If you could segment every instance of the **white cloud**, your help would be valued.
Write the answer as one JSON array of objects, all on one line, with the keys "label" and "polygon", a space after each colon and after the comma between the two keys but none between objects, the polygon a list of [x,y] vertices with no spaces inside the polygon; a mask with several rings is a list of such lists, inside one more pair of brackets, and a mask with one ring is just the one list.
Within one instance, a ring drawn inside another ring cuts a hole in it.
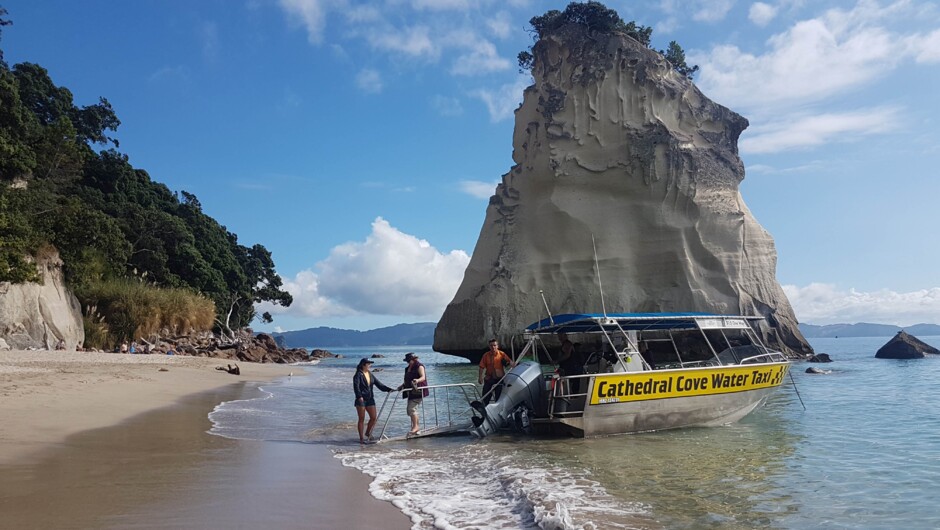
[{"label": "white cloud", "polygon": [[400,52],[412,57],[425,57],[435,60],[440,56],[440,47],[434,44],[430,36],[430,28],[420,25],[407,28],[403,30],[391,30],[372,32],[367,37],[372,46],[385,51]]},{"label": "white cloud", "polygon": [[511,17],[509,13],[505,11],[499,11],[493,16],[485,20],[485,24],[491,33],[498,38],[504,39],[510,36],[512,31],[511,21]]},{"label": "white cloud", "polygon": [[310,270],[300,271],[293,279],[283,278],[283,288],[293,296],[293,302],[289,308],[265,302],[258,304],[257,310],[260,314],[265,311],[276,314],[318,318],[340,316],[347,316],[355,314],[353,310],[339,302],[330,299],[320,294],[320,278],[316,273]]},{"label": "white cloud", "polygon": [[366,68],[361,70],[356,76],[356,85],[364,92],[372,94],[380,93],[383,88],[383,83],[380,72],[373,69]]},{"label": "white cloud", "polygon": [[758,164],[746,165],[746,172],[754,174],[782,174],[803,173],[811,171],[822,171],[826,165],[819,161],[810,161],[809,163],[793,166],[781,168],[763,164]]},{"label": "white cloud", "polygon": [[800,22],[785,32],[774,36],[768,41],[770,49],[761,56],[747,53],[732,45],[715,46],[708,55],[689,53],[690,64],[697,64],[701,67],[698,85],[711,97],[724,103],[751,109],[771,105],[785,105],[819,101],[838,93],[860,86],[890,71],[898,59],[898,42],[882,28],[861,27],[849,32],[840,32],[821,18]]},{"label": "white cloud", "polygon": [[491,90],[481,89],[472,93],[473,96],[482,100],[487,107],[489,112],[491,121],[495,123],[512,117],[514,112],[522,102],[523,92],[528,85],[530,81],[528,77],[520,77],[513,83],[503,85],[495,91]]},{"label": "white cloud", "polygon": [[[293,25],[305,27],[311,43],[318,44],[323,41],[328,15],[340,15],[334,19],[345,31],[341,34],[349,41],[363,41],[376,50],[393,58],[417,59],[435,63],[446,54],[451,62],[450,74],[458,76],[469,76],[511,70],[514,64],[513,60],[501,56],[496,46],[481,35],[490,35],[497,39],[505,39],[512,35],[511,16],[508,10],[481,9],[476,0],[395,0],[354,5],[348,0],[278,0],[278,4]],[[492,7],[488,1],[484,7]]]},{"label": "white cloud", "polygon": [[900,119],[900,112],[898,108],[885,107],[852,112],[797,116],[757,126],[745,133],[740,142],[741,153],[753,154],[758,153],[770,153],[817,146],[835,141],[843,142],[855,140],[863,136],[888,132],[896,129]]},{"label": "white cloud", "polygon": [[318,264],[320,269],[320,292],[355,310],[366,313],[392,315],[419,315],[438,316],[453,296],[462,279],[470,257],[460,249],[442,254],[426,241],[401,232],[380,217],[372,223],[372,232],[364,242],[352,242],[335,247],[327,259]]},{"label": "white cloud", "polygon": [[458,183],[460,191],[467,194],[480,199],[488,199],[494,194],[496,187],[499,183],[498,181],[490,182],[486,182],[470,180],[463,180]]},{"label": "white cloud", "polygon": [[440,95],[436,95],[431,98],[431,106],[440,116],[451,117],[458,116],[463,114],[463,108],[459,99],[452,97],[448,97]]},{"label": "white cloud", "polygon": [[753,23],[761,27],[765,26],[776,16],[778,8],[769,4],[762,2],[756,2],[750,6],[748,17]]},{"label": "white cloud", "polygon": [[357,23],[369,23],[382,21],[382,12],[376,6],[359,5],[347,9],[344,13],[346,17],[350,22]]},{"label": "white cloud", "polygon": [[304,26],[308,34],[308,39],[311,43],[316,44],[322,40],[322,34],[325,27],[328,0],[279,0],[279,3],[282,8],[291,18],[291,23]]},{"label": "white cloud", "polygon": [[716,22],[724,19],[734,4],[735,0],[699,0],[692,2],[693,16],[693,20],[704,22]]},{"label": "white cloud", "polygon": [[189,71],[185,66],[177,65],[179,66],[165,66],[150,74],[149,81],[154,82],[165,80],[188,81],[190,76]]},{"label": "white cloud", "polygon": [[508,59],[499,56],[495,46],[491,43],[483,39],[473,39],[467,46],[471,51],[456,58],[451,69],[451,74],[458,75],[469,76],[492,72],[507,70],[511,68],[512,64]]},{"label": "white cloud", "polygon": [[657,8],[667,15],[667,20],[656,25],[658,29],[665,27],[664,31],[670,31],[679,26],[678,19],[691,13],[693,19],[702,22],[716,22],[724,19],[734,4],[736,0],[660,0]]},{"label": "white cloud", "polygon": [[681,25],[677,17],[671,16],[660,21],[655,24],[655,34],[670,34],[677,30]]},{"label": "white cloud", "polygon": [[792,305],[800,322],[816,324],[852,323],[863,322],[890,324],[903,326],[919,323],[940,323],[940,287],[925,289],[904,293],[884,289],[871,292],[862,292],[851,289],[842,292],[833,284],[813,283],[804,287],[785,285],[783,289]]},{"label": "white cloud", "polygon": [[372,223],[372,232],[364,241],[344,243],[333,248],[328,257],[314,266],[319,272],[306,269],[284,283],[284,287],[294,298],[294,303],[288,308],[266,304],[259,304],[259,310],[302,317],[332,317],[359,314],[415,316],[432,320],[438,318],[458,288],[470,258],[464,251],[458,250],[443,254],[426,241],[401,232],[380,217]]},{"label": "white cloud", "polygon": [[916,35],[909,37],[906,41],[909,50],[915,56],[915,60],[919,63],[933,63],[940,62],[940,28],[926,35]]},{"label": "white cloud", "polygon": [[412,0],[412,6],[417,10],[451,11],[466,11],[476,3],[471,0]]},{"label": "white cloud", "polygon": [[760,53],[750,53],[732,45],[718,45],[706,53],[693,51],[688,54],[690,64],[698,64],[701,68],[697,83],[710,97],[729,105],[749,109],[771,111],[767,106],[781,106],[820,102],[838,94],[856,89],[878,78],[884,77],[905,60],[912,58],[923,63],[940,59],[940,30],[926,35],[893,31],[890,27],[908,28],[921,14],[922,9],[911,2],[903,0],[884,6],[870,0],[860,0],[851,10],[831,9],[817,17],[797,22],[790,28],[769,38],[766,50]]}]

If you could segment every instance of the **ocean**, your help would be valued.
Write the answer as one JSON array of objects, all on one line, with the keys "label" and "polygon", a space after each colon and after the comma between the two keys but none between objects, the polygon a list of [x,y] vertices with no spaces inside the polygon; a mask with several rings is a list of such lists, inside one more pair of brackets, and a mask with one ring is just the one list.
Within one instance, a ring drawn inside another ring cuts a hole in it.
[{"label": "ocean", "polygon": [[[222,403],[210,415],[213,434],[232,438],[329,445],[340,462],[372,477],[370,494],[393,504],[413,520],[413,528],[528,528],[561,529],[781,528],[940,529],[940,510],[935,499],[940,482],[940,356],[906,361],[874,359],[874,354],[889,338],[811,339],[815,351],[832,355],[833,364],[797,363],[791,371],[806,410],[789,380],[770,397],[766,405],[735,424],[713,428],[700,428],[590,439],[541,439],[504,435],[479,440],[466,435],[396,441],[361,447],[357,441],[351,381],[358,359],[380,353],[372,368],[379,380],[394,388],[402,381],[404,352],[415,351],[425,364],[431,384],[475,381],[478,370],[461,359],[435,353],[428,347],[393,347],[331,350],[344,356],[296,368],[306,374],[262,385],[255,398]],[[403,433],[409,422],[401,405],[389,422],[391,432]],[[810,365],[833,371],[827,375],[805,374]],[[931,345],[940,346],[940,337],[920,337]],[[386,395],[377,393],[379,407]]]}]

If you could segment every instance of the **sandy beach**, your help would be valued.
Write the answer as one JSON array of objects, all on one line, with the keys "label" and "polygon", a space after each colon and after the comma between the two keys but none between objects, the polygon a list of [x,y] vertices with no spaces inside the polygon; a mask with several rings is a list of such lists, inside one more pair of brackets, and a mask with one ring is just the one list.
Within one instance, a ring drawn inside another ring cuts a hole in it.
[{"label": "sandy beach", "polygon": [[355,470],[342,467],[326,445],[241,441],[210,435],[208,414],[219,402],[258,396],[256,383],[303,372],[296,366],[240,363],[241,377],[215,369],[232,361],[192,357],[73,352],[0,351],[0,509],[6,522],[20,528],[125,527],[145,528],[273,525],[280,528],[376,527],[409,528],[409,520],[390,504],[372,498],[368,492],[369,478]]}]

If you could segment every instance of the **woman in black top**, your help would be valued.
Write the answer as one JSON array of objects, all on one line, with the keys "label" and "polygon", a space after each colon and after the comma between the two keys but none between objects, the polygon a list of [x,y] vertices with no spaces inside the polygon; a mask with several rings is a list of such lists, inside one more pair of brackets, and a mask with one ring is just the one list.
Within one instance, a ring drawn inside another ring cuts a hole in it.
[{"label": "woman in black top", "polygon": [[[377,421],[376,403],[373,393],[373,386],[378,386],[380,390],[391,393],[392,389],[377,380],[370,370],[370,366],[374,362],[364,358],[359,363],[353,379],[353,385],[356,399],[355,404],[358,416],[358,421],[357,425],[360,443],[367,443],[372,440],[372,431]],[[369,420],[364,433],[364,421],[366,412],[368,412]]]}]

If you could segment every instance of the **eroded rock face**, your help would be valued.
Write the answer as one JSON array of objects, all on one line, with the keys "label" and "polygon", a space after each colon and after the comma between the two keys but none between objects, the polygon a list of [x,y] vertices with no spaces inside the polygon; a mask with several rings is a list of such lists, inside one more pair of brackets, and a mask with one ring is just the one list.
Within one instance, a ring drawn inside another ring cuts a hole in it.
[{"label": "eroded rock face", "polygon": [[660,55],[626,36],[589,33],[581,26],[569,25],[535,44],[534,85],[526,89],[522,106],[517,110],[513,146],[514,167],[505,175],[490,202],[481,233],[461,286],[436,327],[434,350],[477,360],[492,336],[506,343],[529,324],[545,316],[540,289],[553,313],[602,312],[601,301],[594,266],[593,233],[607,312],[696,311],[767,316],[761,332],[767,342],[788,352],[804,354],[812,351],[799,331],[791,306],[775,278],[776,254],[773,240],[749,212],[738,190],[745,171],[737,151],[737,139],[748,124],[743,117],[707,99],[692,83],[674,71]]},{"label": "eroded rock face", "polygon": [[60,340],[64,340],[66,349],[73,350],[76,346],[84,341],[84,332],[80,305],[77,299],[65,285],[61,258],[57,254],[42,260],[39,264],[41,283],[12,284],[8,282],[0,282],[0,338],[14,349],[26,349],[31,348],[54,349]]}]

